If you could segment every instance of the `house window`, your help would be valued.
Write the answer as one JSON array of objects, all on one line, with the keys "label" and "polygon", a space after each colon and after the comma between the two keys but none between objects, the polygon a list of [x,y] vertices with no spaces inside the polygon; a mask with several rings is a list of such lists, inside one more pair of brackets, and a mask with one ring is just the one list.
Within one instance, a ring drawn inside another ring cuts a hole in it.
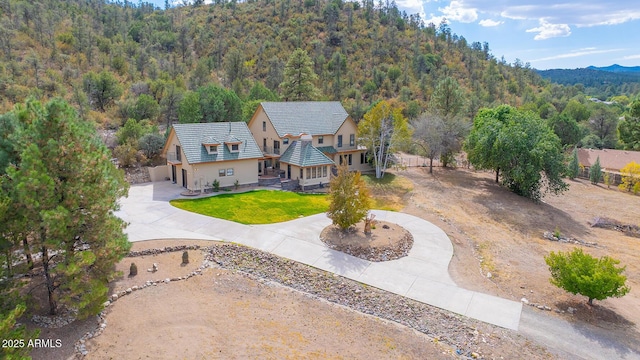
[{"label": "house window", "polygon": [[306,171],[306,179],[310,179],[311,177],[311,168],[307,168]]},{"label": "house window", "polygon": [[360,154],[360,162],[361,164],[365,164],[365,153],[363,152],[361,153]]},{"label": "house window", "polygon": [[350,134],[350,146],[355,146],[355,134]]},{"label": "house window", "polygon": [[349,154],[348,157],[348,165],[352,165],[352,154]]},{"label": "house window", "polygon": [[338,135],[337,147],[342,147],[342,135]]},{"label": "house window", "polygon": [[239,151],[239,144],[232,144],[231,147],[231,151]]},{"label": "house window", "polygon": [[324,166],[322,169],[323,177],[327,177],[327,166]]},{"label": "house window", "polygon": [[226,175],[229,176],[233,176],[234,174],[234,170],[233,168],[230,168],[226,169]]},{"label": "house window", "polygon": [[284,138],[282,142],[283,142],[283,145],[285,145],[289,144],[289,138]]},{"label": "house window", "polygon": [[209,148],[209,153],[217,153],[217,146],[213,145],[210,145]]},{"label": "house window", "polygon": [[313,167],[312,170],[312,178],[317,178],[317,171],[316,167]]},{"label": "house window", "polygon": [[266,132],[266,121],[263,121],[262,126],[264,132]]},{"label": "house window", "polygon": [[300,174],[299,178],[302,179],[303,179],[303,170],[304,169],[300,168]]},{"label": "house window", "polygon": [[219,169],[219,177],[224,177],[226,174],[226,169]]},{"label": "house window", "polygon": [[323,144],[323,136],[321,135],[319,136],[318,137],[318,144]]},{"label": "house window", "polygon": [[176,159],[177,161],[181,161],[181,147],[177,145],[176,146]]},{"label": "house window", "polygon": [[342,165],[343,163],[343,157],[341,154],[339,157],[339,165]]}]

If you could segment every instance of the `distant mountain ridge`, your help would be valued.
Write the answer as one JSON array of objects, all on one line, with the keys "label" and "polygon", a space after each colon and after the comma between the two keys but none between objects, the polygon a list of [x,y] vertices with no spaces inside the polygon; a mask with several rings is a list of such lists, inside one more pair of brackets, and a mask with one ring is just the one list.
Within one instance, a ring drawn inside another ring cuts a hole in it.
[{"label": "distant mountain ridge", "polygon": [[561,69],[537,70],[537,73],[543,78],[555,83],[567,86],[571,86],[580,84],[585,88],[585,92],[593,96],[605,98],[615,95],[634,95],[640,88],[640,66],[632,67],[626,67],[615,64],[607,67],[600,67],[590,66],[586,68],[570,69]]},{"label": "distant mountain ridge", "polygon": [[619,73],[640,73],[640,66],[628,67],[623,66],[616,64],[615,64],[605,67],[599,67],[591,66],[587,67],[587,69],[603,71]]}]

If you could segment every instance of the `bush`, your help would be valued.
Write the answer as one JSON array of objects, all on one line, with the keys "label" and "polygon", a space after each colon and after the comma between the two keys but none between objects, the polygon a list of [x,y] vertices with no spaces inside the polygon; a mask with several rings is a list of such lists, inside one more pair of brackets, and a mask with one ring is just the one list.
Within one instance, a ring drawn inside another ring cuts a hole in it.
[{"label": "bush", "polygon": [[133,165],[136,161],[137,157],[137,151],[134,147],[129,144],[125,144],[123,145],[118,145],[114,150],[114,154],[117,159],[120,167],[129,167]]},{"label": "bush", "polygon": [[599,182],[602,175],[602,170],[600,164],[599,157],[597,157],[596,161],[591,167],[589,171],[589,176],[591,183],[595,185]]},{"label": "bush", "polygon": [[218,192],[220,188],[220,184],[218,180],[216,179],[214,180],[212,185],[213,189],[214,192]]},{"label": "bush", "polygon": [[138,272],[137,266],[136,264],[132,262],[130,266],[130,271],[129,276],[136,276]]},{"label": "bush", "polygon": [[635,162],[631,162],[625,166],[620,170],[622,177],[622,181],[619,187],[621,190],[632,191],[635,193],[637,193],[640,186],[640,165]]},{"label": "bush", "polygon": [[349,172],[347,165],[343,165],[338,168],[338,175],[331,179],[329,196],[330,200],[330,204],[327,216],[332,219],[333,224],[337,226],[342,230],[346,230],[353,225],[365,218],[371,206],[371,199],[369,195],[369,191],[359,172]]},{"label": "bush", "polygon": [[569,164],[567,171],[568,178],[572,180],[575,179],[580,173],[580,166],[578,156],[577,148],[574,148],[573,152],[572,153],[572,157],[569,163]]},{"label": "bush", "polygon": [[182,264],[188,264],[189,262],[189,256],[188,251],[184,251],[182,255]]},{"label": "bush", "polygon": [[601,300],[611,297],[621,297],[628,293],[630,289],[625,285],[626,277],[622,273],[626,267],[615,267],[620,261],[606,256],[597,259],[587,254],[583,253],[582,249],[577,248],[569,253],[558,252],[558,253],[551,252],[545,259],[551,273],[551,283],[573,294],[580,294],[588,297],[588,303],[592,305],[594,299]]}]

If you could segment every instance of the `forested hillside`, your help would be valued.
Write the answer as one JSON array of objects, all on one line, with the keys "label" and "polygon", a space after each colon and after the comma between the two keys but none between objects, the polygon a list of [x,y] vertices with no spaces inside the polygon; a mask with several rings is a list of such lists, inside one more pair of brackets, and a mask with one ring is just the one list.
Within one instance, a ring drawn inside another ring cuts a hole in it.
[{"label": "forested hillside", "polygon": [[[550,122],[572,120],[565,144],[575,144],[589,135],[585,146],[617,147],[616,123],[638,91],[637,87],[623,88],[609,87],[605,99],[625,93],[613,108],[590,103],[587,85],[557,85],[544,80],[528,65],[516,60],[512,65],[493,56],[488,43],[468,42],[446,24],[425,24],[419,16],[401,13],[394,2],[301,0],[219,1],[211,5],[197,4],[160,9],[146,2],[109,2],[101,0],[0,0],[0,111],[4,113],[31,96],[43,102],[53,97],[62,97],[78,110],[79,116],[106,129],[118,129],[116,156],[131,164],[138,150],[143,150],[146,157],[154,157],[162,140],[157,131],[174,122],[215,121],[247,121],[260,101],[294,100],[286,88],[291,84],[284,69],[290,61],[311,69],[308,77],[312,87],[304,98],[312,100],[339,100],[357,122],[376,101],[389,100],[411,120],[426,112],[434,112],[455,105],[455,116],[469,122],[480,108],[507,104],[533,111]],[[591,122],[593,113],[603,115]]]},{"label": "forested hillside", "polygon": [[[81,116],[112,126],[120,126],[131,114],[127,108],[144,93],[160,107],[150,113],[155,120],[177,121],[177,106],[185,93],[207,84],[215,84],[233,90],[241,99],[246,100],[254,83],[260,83],[279,96],[285,63],[296,48],[302,48],[311,57],[320,93],[317,100],[340,100],[355,118],[359,119],[370,104],[379,99],[398,99],[408,116],[415,116],[427,107],[432,92],[439,80],[449,75],[457,80],[466,98],[465,111],[470,118],[479,107],[497,103],[521,104],[524,98],[532,99],[539,90],[539,77],[521,62],[511,66],[494,58],[487,43],[470,43],[454,33],[446,24],[426,25],[418,16],[401,13],[394,3],[376,4],[371,0],[362,2],[266,0],[241,3],[220,1],[215,5],[186,6],[162,10],[142,1],[134,5],[129,2],[108,3],[103,0],[2,0],[0,26],[2,111],[32,95],[41,98],[62,96],[80,109]],[[97,83],[106,86],[98,97],[91,92]]]},{"label": "forested hillside", "polygon": [[608,71],[603,68],[590,67],[579,69],[555,69],[540,71],[537,72],[544,78],[558,84],[570,86],[579,84],[586,94],[604,100],[616,95],[625,95],[630,97],[636,94],[640,93],[640,72],[634,71]]}]

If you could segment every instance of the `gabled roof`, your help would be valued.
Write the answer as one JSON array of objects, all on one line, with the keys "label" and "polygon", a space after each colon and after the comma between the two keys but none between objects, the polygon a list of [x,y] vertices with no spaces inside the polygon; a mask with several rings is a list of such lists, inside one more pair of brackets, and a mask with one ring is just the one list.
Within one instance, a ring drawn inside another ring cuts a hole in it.
[{"label": "gabled roof", "polygon": [[283,137],[287,134],[295,134],[306,133],[313,136],[335,134],[348,117],[348,114],[339,102],[262,102],[261,105],[274,127],[279,136]]},{"label": "gabled roof", "polygon": [[[188,163],[192,164],[217,161],[225,161],[258,158],[262,158],[262,152],[256,143],[245,122],[221,122],[219,123],[203,123],[181,124],[174,124],[173,128],[184,153]],[[207,150],[203,145],[213,141],[220,141],[233,143],[240,142],[239,152],[230,152],[227,146],[219,146],[217,154],[209,154]]]},{"label": "gabled roof", "polygon": [[334,165],[335,163],[331,159],[326,156],[319,150],[313,146],[310,142],[294,141],[280,157],[279,161],[282,163],[292,164],[301,167],[328,165]]},{"label": "gabled roof", "polygon": [[594,149],[578,149],[578,153],[579,163],[584,166],[591,167],[599,156],[601,168],[609,170],[618,171],[628,164],[634,161],[640,165],[640,152],[634,151],[607,149],[600,150]]}]

